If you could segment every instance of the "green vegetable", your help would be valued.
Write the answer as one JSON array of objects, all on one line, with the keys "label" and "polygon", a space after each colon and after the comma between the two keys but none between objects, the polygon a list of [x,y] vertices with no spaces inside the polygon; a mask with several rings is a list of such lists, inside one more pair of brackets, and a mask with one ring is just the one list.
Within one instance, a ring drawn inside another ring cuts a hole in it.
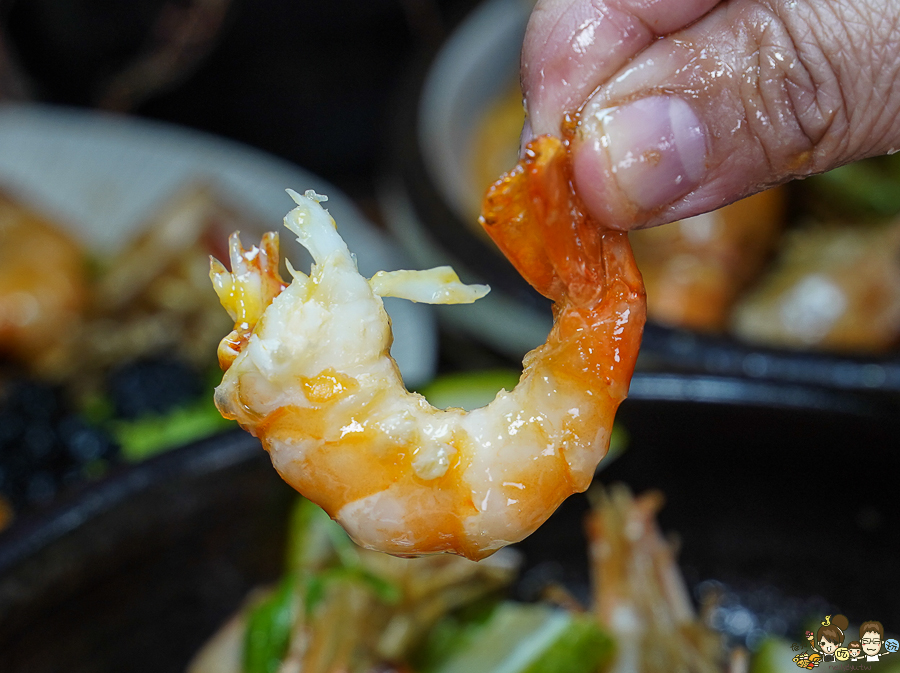
[{"label": "green vegetable", "polygon": [[596,671],[611,658],[614,650],[613,640],[591,617],[570,615],[571,622],[555,641],[526,669],[528,673],[578,673],[582,671]]},{"label": "green vegetable", "polygon": [[424,673],[470,673],[474,671],[488,671],[492,673],[595,673],[613,654],[613,641],[591,617],[571,613],[545,605],[505,602],[498,605],[485,623],[465,623],[457,625],[455,632],[445,624],[436,628],[427,646],[432,649],[421,657]]},{"label": "green vegetable", "polygon": [[136,462],[188,442],[198,440],[234,426],[233,422],[223,418],[215,407],[211,395],[200,399],[191,405],[178,408],[167,414],[156,416],[148,416],[131,421],[120,420],[110,421],[110,428],[113,435],[120,445],[123,457],[127,460]]},{"label": "green vegetable", "polygon": [[[895,655],[886,656],[883,652],[877,666],[878,673],[896,673],[900,672],[900,661]],[[854,662],[847,662],[853,666]],[[856,662],[854,663],[858,664],[861,662]]]},{"label": "green vegetable", "polygon": [[299,497],[290,517],[288,534],[286,563],[288,572],[276,591],[255,607],[249,614],[245,636],[244,673],[273,673],[278,670],[290,643],[291,631],[297,619],[310,620],[321,605],[342,590],[354,584],[364,587],[384,603],[390,604],[400,600],[400,588],[362,567],[357,549],[345,532],[320,508],[304,498]]},{"label": "green vegetable", "polygon": [[352,568],[338,567],[321,571],[306,578],[305,605],[307,612],[311,614],[328,595],[328,591],[333,585],[357,583],[375,595],[378,600],[386,604],[396,603],[401,597],[401,591],[396,585],[359,567]]},{"label": "green vegetable", "polygon": [[484,406],[491,402],[501,389],[512,390],[518,382],[520,373],[510,370],[484,370],[486,371],[467,372],[443,375],[433,380],[419,391],[434,406],[442,409],[452,407],[470,410]]},{"label": "green vegetable", "polygon": [[337,533],[345,535],[339,525],[332,521],[324,510],[304,498],[298,498],[290,517],[287,541],[287,557],[286,566],[289,571],[307,572],[319,570],[329,564],[335,555],[334,542]]},{"label": "green vegetable", "polygon": [[791,643],[781,638],[773,637],[767,637],[760,644],[755,654],[753,655],[749,669],[749,673],[786,673],[799,670],[796,664],[792,658],[805,650],[805,645],[796,651],[792,649]]},{"label": "green vegetable", "polygon": [[285,576],[275,591],[251,610],[248,616],[244,642],[244,673],[276,673],[286,653],[290,641],[291,629],[296,616],[297,604],[297,577],[293,573]]},{"label": "green vegetable", "polygon": [[415,670],[430,673],[442,663],[450,659],[455,653],[466,649],[492,616],[500,602],[494,597],[488,597],[467,605],[443,617],[431,628],[423,642],[413,653],[412,660]]},{"label": "green vegetable", "polygon": [[287,570],[309,577],[310,586],[308,601],[316,602],[316,596],[323,591],[324,584],[330,581],[350,580],[362,583],[384,603],[391,604],[400,599],[400,590],[392,583],[371,573],[362,566],[357,547],[342,528],[328,516],[324,510],[304,498],[298,498],[290,519],[287,546]]},{"label": "green vegetable", "polygon": [[614,423],[611,432],[609,449],[604,461],[600,463],[599,469],[605,467],[613,458],[617,457],[623,453],[627,447],[630,439],[627,430],[618,423]]},{"label": "green vegetable", "polygon": [[855,219],[866,216],[887,217],[900,213],[900,155],[876,157],[851,163],[820,175],[814,176],[808,180],[809,187],[830,205],[836,208],[846,216]]},{"label": "green vegetable", "polygon": [[88,422],[94,425],[104,425],[114,417],[114,406],[112,401],[108,395],[96,393],[87,395],[80,401],[79,410],[80,412]]}]

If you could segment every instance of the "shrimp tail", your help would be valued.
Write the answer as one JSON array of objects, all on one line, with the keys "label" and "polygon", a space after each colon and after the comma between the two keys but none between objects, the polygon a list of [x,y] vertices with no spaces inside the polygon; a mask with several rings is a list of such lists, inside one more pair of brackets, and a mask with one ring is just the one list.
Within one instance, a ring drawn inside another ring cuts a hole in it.
[{"label": "shrimp tail", "polygon": [[524,157],[513,170],[503,176],[489,188],[484,201],[480,221],[484,229],[517,270],[539,293],[558,303],[566,301],[579,305],[587,305],[597,300],[598,294],[606,291],[610,282],[624,282],[636,296],[643,296],[644,288],[625,232],[606,229],[590,218],[572,189],[571,165],[566,141],[546,134],[528,143]]},{"label": "shrimp tail", "polygon": [[646,316],[644,287],[626,232],[607,229],[589,217],[573,189],[567,141],[553,136],[540,136],[529,143],[524,156],[513,170],[503,176],[489,188],[484,201],[480,223],[520,274],[540,293],[554,301],[555,324],[544,348],[558,351],[553,360],[588,387],[607,388],[614,408],[625,397],[635,364]]}]

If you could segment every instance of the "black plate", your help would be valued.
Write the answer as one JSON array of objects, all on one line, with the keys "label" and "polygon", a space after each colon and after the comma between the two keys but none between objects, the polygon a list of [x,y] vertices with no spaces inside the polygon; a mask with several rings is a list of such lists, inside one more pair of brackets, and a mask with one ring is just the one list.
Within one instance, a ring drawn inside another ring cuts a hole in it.
[{"label": "black plate", "polygon": [[[660,519],[664,530],[680,536],[682,565],[691,585],[714,578],[746,592],[761,588],[792,600],[832,606],[856,621],[875,617],[890,628],[900,624],[900,592],[894,578],[900,540],[893,530],[900,511],[895,489],[900,459],[894,450],[900,431],[897,409],[887,402],[819,389],[706,377],[643,376],[637,376],[619,417],[631,437],[629,449],[599,472],[600,483],[627,482],[637,491],[658,487],[668,498]],[[251,586],[276,578],[282,563],[285,517],[294,494],[279,479],[255,439],[238,431],[201,442],[116,474],[42,517],[18,523],[0,536],[0,670],[11,673],[130,671],[179,672],[196,649],[239,604]],[[530,569],[555,564],[574,584],[585,582],[585,544],[581,529],[585,497],[572,497],[549,522],[523,544]]]}]

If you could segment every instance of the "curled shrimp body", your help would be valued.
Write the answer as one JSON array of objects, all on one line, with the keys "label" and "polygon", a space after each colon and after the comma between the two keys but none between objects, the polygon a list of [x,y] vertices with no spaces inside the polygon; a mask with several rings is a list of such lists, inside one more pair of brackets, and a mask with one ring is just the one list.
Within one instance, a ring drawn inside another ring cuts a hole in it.
[{"label": "curled shrimp body", "polygon": [[232,272],[213,260],[211,276],[222,301],[235,320],[235,331],[223,341],[218,354],[226,374],[214,397],[221,412],[261,439],[280,475],[302,494],[322,507],[362,546],[402,556],[452,552],[477,560],[532,533],[571,493],[585,491],[607,449],[615,410],[626,394],[636,358],[644,316],[643,288],[624,233],[601,230],[581,217],[568,183],[566,151],[561,141],[541,137],[519,167],[496,184],[487,196],[483,224],[532,285],[555,301],[555,322],[546,344],[527,354],[519,383],[511,392],[501,391],[488,406],[472,411],[433,408],[422,396],[407,391],[390,353],[390,323],[380,297],[393,296],[435,303],[471,302],[486,293],[487,287],[462,285],[452,270],[382,272],[365,280],[315,193],[291,194],[298,205],[284,220],[315,260],[308,275],[289,268],[294,280],[287,287],[277,275],[277,238],[268,234],[261,247],[244,251],[235,235],[231,241]]}]

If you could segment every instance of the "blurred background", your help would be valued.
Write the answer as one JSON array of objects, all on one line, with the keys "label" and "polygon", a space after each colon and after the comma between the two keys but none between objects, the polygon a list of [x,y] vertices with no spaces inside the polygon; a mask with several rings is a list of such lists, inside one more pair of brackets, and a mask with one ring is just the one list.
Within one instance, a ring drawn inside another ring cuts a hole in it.
[{"label": "blurred background", "polygon": [[326,3],[230,0],[141,1],[125,4],[99,0],[3,2],[4,50],[4,93],[5,97],[111,110],[183,125],[240,141],[289,160],[329,180],[362,203],[371,202],[390,142],[388,130],[400,84],[414,62],[437,48],[450,29],[476,4],[473,0],[338,0]]},{"label": "blurred background", "polygon": [[[58,651],[96,661],[70,670],[117,670],[139,651],[149,670],[177,670],[149,640],[117,634],[121,592],[147,606],[140,617],[149,625],[175,618],[159,642],[175,642],[170,659],[184,663],[258,581],[279,577],[291,501],[254,441],[223,421],[212,404],[216,343],[232,328],[208,282],[208,254],[224,259],[227,235],[238,228],[251,238],[277,227],[290,205],[283,188],[321,191],[364,271],[453,264],[465,282],[489,282],[492,294],[470,307],[433,307],[389,302],[396,338],[393,352],[408,384],[442,405],[482,403],[516,382],[522,355],[542,342],[550,326],[549,304],[522,281],[477,227],[478,204],[487,185],[515,162],[523,115],[517,79],[518,52],[531,0],[0,0],[0,530],[0,625],[0,655],[37,623],[29,642],[78,622],[82,604],[99,615],[99,629],[79,631]],[[720,211],[634,235],[632,244],[647,285],[650,316],[638,369],[613,442],[620,454],[601,478],[664,491],[670,502],[660,519],[683,535],[686,579],[696,603],[714,593],[707,615],[732,642],[755,652],[774,641],[779,662],[794,667],[787,642],[813,613],[852,608],[899,620],[897,591],[883,588],[900,543],[893,531],[900,364],[900,160],[883,156],[760,195]],[[528,549],[541,586],[569,579],[574,557],[578,587],[587,584],[581,520],[589,506],[580,501]],[[55,670],[36,647],[8,658],[27,671]],[[834,500],[829,534],[815,518]],[[114,632],[122,640],[114,653],[104,645]]]}]

